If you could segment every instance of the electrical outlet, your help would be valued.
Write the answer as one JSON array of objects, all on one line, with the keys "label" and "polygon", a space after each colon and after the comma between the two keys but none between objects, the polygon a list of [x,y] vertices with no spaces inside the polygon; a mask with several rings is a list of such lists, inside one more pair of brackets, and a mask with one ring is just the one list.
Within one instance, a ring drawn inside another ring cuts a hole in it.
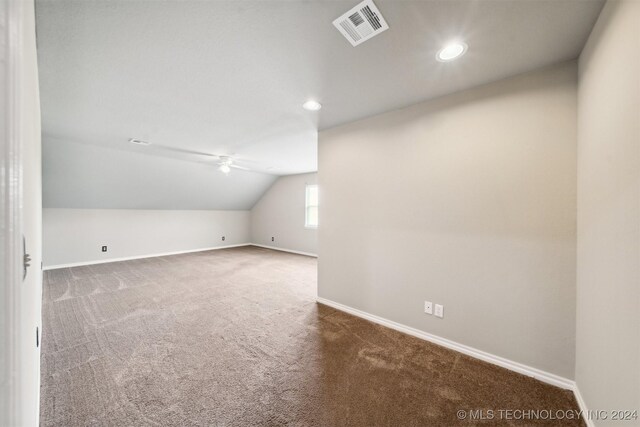
[{"label": "electrical outlet", "polygon": [[435,307],[435,316],[441,318],[443,318],[444,307],[440,304],[436,304]]},{"label": "electrical outlet", "polygon": [[225,236],[222,236],[222,241],[225,241]]},{"label": "electrical outlet", "polygon": [[107,246],[105,245],[106,246],[102,246],[101,249],[102,252],[107,252]]},{"label": "electrical outlet", "polygon": [[271,237],[271,241],[274,242],[275,238],[273,237]]},{"label": "electrical outlet", "polygon": [[424,312],[427,314],[433,314],[433,307],[432,302],[428,301],[424,301]]}]

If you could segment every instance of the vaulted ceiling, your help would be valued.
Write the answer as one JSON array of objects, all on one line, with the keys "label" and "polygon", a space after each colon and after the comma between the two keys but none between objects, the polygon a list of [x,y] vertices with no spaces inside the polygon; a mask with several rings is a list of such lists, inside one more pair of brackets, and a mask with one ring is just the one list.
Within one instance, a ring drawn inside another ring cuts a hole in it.
[{"label": "vaulted ceiling", "polygon": [[[389,25],[389,30],[354,48],[332,25],[332,21],[359,1],[192,1],[38,0],[37,5],[37,28],[45,157],[45,204],[65,205],[75,198],[87,201],[85,191],[98,190],[90,185],[60,199],[65,190],[60,177],[74,170],[72,178],[90,182],[91,162],[117,161],[125,157],[155,159],[136,164],[137,172],[153,174],[157,164],[165,164],[163,172],[177,183],[208,180],[199,197],[222,200],[227,197],[220,189],[232,185],[233,193],[246,192],[245,203],[219,203],[220,208],[251,207],[264,183],[274,178],[259,178],[261,174],[280,175],[316,171],[317,129],[322,129],[577,57],[603,4],[598,0],[442,0],[420,1],[376,0],[377,5]],[[435,52],[451,38],[462,38],[470,46],[466,55],[453,63],[436,62]],[[234,170],[227,178],[218,172],[211,158],[197,153],[234,155],[257,173]],[[111,156],[73,155],[85,145],[120,152]],[[150,180],[144,188],[162,200],[166,184]],[[310,97],[324,104],[320,112],[307,112],[300,107]],[[127,207],[106,192],[103,203],[112,207]],[[206,178],[183,168],[186,162],[196,170],[208,165]],[[144,148],[127,143],[130,137],[152,142]],[[87,163],[85,168],[66,166],[81,159]],[[173,207],[168,203],[148,203],[144,207]],[[52,159],[59,147],[69,157]],[[134,167],[121,162],[111,168]],[[105,181],[99,191],[104,193],[110,184]],[[175,203],[185,209],[195,204]]]}]

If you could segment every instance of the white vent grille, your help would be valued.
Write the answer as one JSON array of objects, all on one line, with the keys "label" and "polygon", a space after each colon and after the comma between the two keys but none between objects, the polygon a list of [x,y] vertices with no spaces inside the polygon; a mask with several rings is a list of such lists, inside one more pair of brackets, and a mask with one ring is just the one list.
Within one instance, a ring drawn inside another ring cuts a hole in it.
[{"label": "white vent grille", "polygon": [[348,41],[354,46],[356,46],[373,37],[389,28],[386,22],[372,0],[365,0],[332,22],[333,24]]}]

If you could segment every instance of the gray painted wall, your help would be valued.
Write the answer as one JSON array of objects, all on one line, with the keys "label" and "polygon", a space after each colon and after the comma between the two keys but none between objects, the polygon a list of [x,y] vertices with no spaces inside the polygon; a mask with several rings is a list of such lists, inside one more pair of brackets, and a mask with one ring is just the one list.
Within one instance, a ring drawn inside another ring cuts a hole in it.
[{"label": "gray painted wall", "polygon": [[[576,382],[589,409],[619,409],[640,410],[640,36],[640,1],[608,1],[580,58],[579,71],[578,151],[577,324]],[[612,425],[624,425],[625,421],[608,421]],[[608,422],[596,422],[598,426]]]},{"label": "gray painted wall", "polygon": [[[76,263],[88,263],[113,259],[166,253],[249,243],[250,211],[125,210],[113,209],[43,209],[43,242],[45,267]],[[101,252],[101,245],[108,245],[108,253]]]},{"label": "gray painted wall", "polygon": [[[575,337],[576,155],[576,63],[570,62],[321,132],[319,136],[319,183],[321,190],[319,241],[319,296],[567,378],[573,378]],[[423,313],[423,300],[444,304],[444,320]]]},{"label": "gray painted wall", "polygon": [[208,163],[182,160],[161,156],[59,140],[45,136],[43,144],[43,203],[45,208],[122,209],[249,210],[278,177],[272,175],[250,172],[235,169],[227,176],[218,171],[214,161]]},{"label": "gray painted wall", "polygon": [[[317,254],[317,229],[305,228],[305,212],[306,184],[317,184],[317,173],[286,176],[279,178],[256,204],[251,211],[251,235],[253,243],[313,254]],[[275,237],[275,241],[271,242],[271,237]]]}]

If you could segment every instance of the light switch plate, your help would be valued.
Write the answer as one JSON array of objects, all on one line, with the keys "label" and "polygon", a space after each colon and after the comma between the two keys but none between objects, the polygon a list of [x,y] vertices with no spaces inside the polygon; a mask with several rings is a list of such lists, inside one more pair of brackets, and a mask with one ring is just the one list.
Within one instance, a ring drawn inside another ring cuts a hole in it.
[{"label": "light switch plate", "polygon": [[435,307],[435,316],[441,318],[443,318],[443,314],[444,310],[443,305],[439,304],[436,304]]}]

